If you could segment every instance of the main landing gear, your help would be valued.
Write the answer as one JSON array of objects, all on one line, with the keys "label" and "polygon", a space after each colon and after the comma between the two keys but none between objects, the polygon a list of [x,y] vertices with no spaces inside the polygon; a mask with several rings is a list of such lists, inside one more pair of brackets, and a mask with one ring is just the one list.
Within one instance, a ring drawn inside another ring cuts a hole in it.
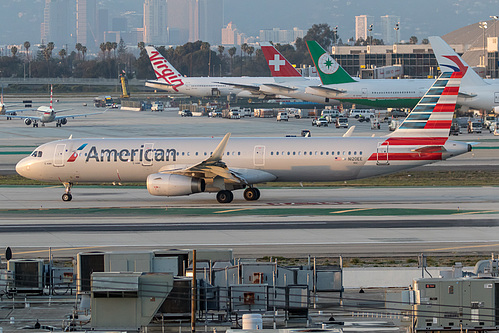
[{"label": "main landing gear", "polygon": [[63,183],[63,184],[65,187],[65,192],[62,196],[62,200],[65,201],[70,201],[72,200],[71,187],[74,185],[71,183]]},{"label": "main landing gear", "polygon": [[[257,188],[251,187],[250,187],[245,190],[243,195],[245,200],[250,201],[255,201],[259,199],[260,197],[260,192]],[[229,203],[233,201],[233,193],[230,191],[226,190],[222,190],[217,193],[217,201],[220,203]]]}]

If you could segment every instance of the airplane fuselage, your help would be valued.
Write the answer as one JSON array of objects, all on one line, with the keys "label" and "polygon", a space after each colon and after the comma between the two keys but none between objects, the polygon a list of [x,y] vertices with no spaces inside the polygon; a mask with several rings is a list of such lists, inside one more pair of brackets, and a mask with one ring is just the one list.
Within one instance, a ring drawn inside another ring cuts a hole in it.
[{"label": "airplane fuselage", "polygon": [[[469,151],[468,144],[444,139],[392,139],[384,137],[364,138],[232,138],[227,145],[222,159],[231,169],[260,170],[274,176],[276,181],[335,181],[362,178],[391,173],[413,167],[438,161]],[[143,182],[150,174],[196,164],[208,158],[219,143],[219,139],[212,138],[146,139],[81,139],[63,140],[47,143],[37,148],[33,154],[19,162],[16,168],[17,172],[26,177],[43,181],[56,181],[66,183],[105,182]],[[445,145],[445,152],[416,152],[417,146]]]}]

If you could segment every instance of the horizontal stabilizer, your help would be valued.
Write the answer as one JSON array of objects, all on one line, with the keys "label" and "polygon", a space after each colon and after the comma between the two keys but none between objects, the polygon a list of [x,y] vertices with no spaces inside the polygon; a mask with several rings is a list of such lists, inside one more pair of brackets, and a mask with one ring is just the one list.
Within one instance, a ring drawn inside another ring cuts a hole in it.
[{"label": "horizontal stabilizer", "polygon": [[444,147],[445,146],[437,145],[435,146],[426,146],[422,147],[412,150],[412,151],[420,153],[443,153],[447,151]]}]

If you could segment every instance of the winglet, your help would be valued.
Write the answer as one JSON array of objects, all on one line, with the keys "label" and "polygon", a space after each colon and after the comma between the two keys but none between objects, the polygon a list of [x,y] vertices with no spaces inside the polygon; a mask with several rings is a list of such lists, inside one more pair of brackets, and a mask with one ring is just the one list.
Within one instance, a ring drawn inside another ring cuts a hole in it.
[{"label": "winglet", "polygon": [[344,137],[350,137],[352,135],[354,130],[355,130],[355,125],[353,126],[351,126],[343,136]]},{"label": "winglet", "polygon": [[206,161],[207,162],[215,161],[219,161],[221,160],[225,150],[226,146],[231,135],[231,133],[227,133],[221,141],[215,150],[212,154]]}]

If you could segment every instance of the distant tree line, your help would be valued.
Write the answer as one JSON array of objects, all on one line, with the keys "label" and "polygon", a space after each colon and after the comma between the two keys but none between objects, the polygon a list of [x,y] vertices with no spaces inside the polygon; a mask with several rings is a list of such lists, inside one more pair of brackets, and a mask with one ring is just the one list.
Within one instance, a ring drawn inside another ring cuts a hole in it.
[{"label": "distant tree line", "polygon": [[[55,47],[54,42],[49,42],[40,46],[33,57],[29,57],[30,42],[26,41],[23,45],[26,52],[21,56],[17,47],[11,47],[11,56],[0,56],[0,77],[27,77],[44,78],[48,77],[99,78],[117,78],[123,69],[130,78],[147,79],[155,79],[143,41],[137,44],[140,51],[138,58],[128,51],[124,42],[121,39],[119,43],[113,42],[100,43],[99,57],[90,60],[86,58],[87,52],[87,47],[78,42],[72,50],[61,48],[57,54],[52,54]],[[189,76],[269,76],[270,72],[261,50],[247,44],[242,44],[239,50],[235,47],[225,48],[222,44],[218,46],[216,51],[212,50],[208,42],[196,41],[172,48],[157,46],[158,51],[168,59],[181,74]],[[312,61],[305,41],[314,40],[328,50],[333,44],[342,45],[342,40],[338,37],[337,28],[333,29],[327,24],[314,24],[303,38],[298,38],[293,45],[289,44],[275,44],[276,48],[292,63],[298,65],[312,65]],[[355,45],[382,45],[384,41],[371,38],[367,40],[356,40]],[[417,38],[413,35],[410,40],[411,44],[417,44]],[[422,40],[424,45],[428,40]]]}]

